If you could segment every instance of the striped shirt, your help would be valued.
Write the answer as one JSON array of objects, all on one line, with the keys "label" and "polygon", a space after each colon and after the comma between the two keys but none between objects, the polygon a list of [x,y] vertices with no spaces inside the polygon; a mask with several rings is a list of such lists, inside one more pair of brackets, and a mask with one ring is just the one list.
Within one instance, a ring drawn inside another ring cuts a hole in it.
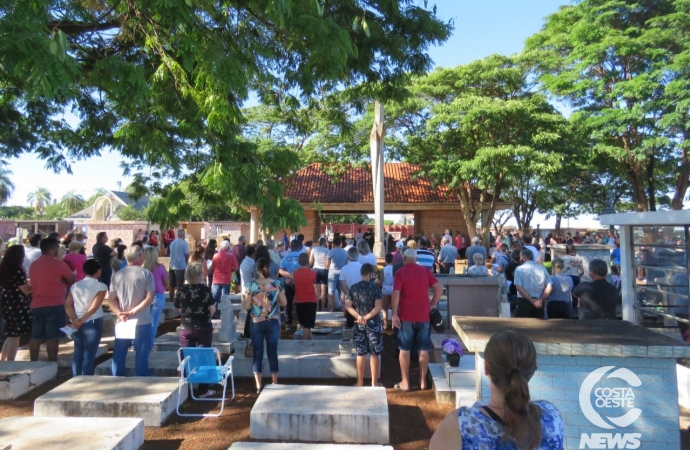
[{"label": "striped shirt", "polygon": [[435,260],[435,254],[431,251],[425,248],[421,248],[417,250],[417,264],[427,268],[432,272]]}]

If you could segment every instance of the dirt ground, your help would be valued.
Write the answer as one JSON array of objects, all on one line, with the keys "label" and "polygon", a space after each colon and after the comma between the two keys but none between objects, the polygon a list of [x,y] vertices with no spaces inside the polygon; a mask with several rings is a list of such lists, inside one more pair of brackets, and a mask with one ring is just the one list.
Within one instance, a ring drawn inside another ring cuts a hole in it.
[{"label": "dirt ground", "polygon": [[[144,450],[202,449],[225,450],[235,442],[252,440],[249,436],[249,417],[251,409],[258,396],[253,381],[245,378],[235,378],[236,396],[233,402],[228,401],[222,416],[215,418],[180,418],[174,413],[162,428],[146,428]],[[441,421],[453,408],[450,404],[437,405],[433,390],[419,391],[419,374],[416,362],[412,364],[411,377],[413,390],[409,392],[398,392],[391,387],[400,380],[400,372],[393,345],[393,335],[386,335],[384,341],[384,354],[382,360],[382,374],[381,383],[386,386],[390,417],[390,440],[395,450],[421,449],[426,447],[433,432]],[[0,417],[32,415],[33,403],[36,398],[68,380],[69,377],[59,378],[36,389],[17,400],[0,402]],[[219,410],[219,406],[212,402],[205,404],[187,402],[183,407],[184,412],[210,412]],[[307,380],[311,384],[352,386],[354,380],[348,379],[330,380]],[[180,320],[169,320],[159,328],[159,333],[174,331]],[[290,379],[279,379],[282,384],[305,384],[306,380]],[[97,364],[111,357],[110,353],[98,359]],[[286,333],[285,338],[291,337]]]},{"label": "dirt ground", "polygon": [[[189,450],[194,449],[225,450],[236,441],[252,441],[249,436],[249,417],[251,409],[258,396],[252,379],[235,378],[236,396],[233,402],[228,401],[222,416],[215,418],[180,418],[174,412],[162,428],[146,428],[143,450]],[[400,380],[400,371],[395,353],[393,335],[387,334],[384,340],[384,353],[382,359],[382,377],[380,381],[386,388],[390,417],[390,442],[395,450],[405,450],[422,449],[428,446],[429,439],[441,421],[453,408],[450,404],[437,405],[433,390],[419,391],[419,374],[417,364],[412,362],[411,377],[413,390],[407,393],[394,390],[392,386]],[[33,400],[70,379],[70,376],[59,378],[36,389],[17,400],[0,402],[0,417],[33,415]],[[219,406],[212,402],[205,404],[187,402],[183,407],[184,412],[218,412]],[[348,379],[330,380],[308,380],[309,384],[352,386],[354,380]],[[168,321],[159,328],[159,334],[172,331],[179,325],[179,319]],[[690,450],[690,431],[681,432],[682,450]],[[279,379],[284,384],[305,384],[306,380],[290,379]],[[690,425],[690,411],[682,411],[684,426]],[[97,364],[111,358],[110,353],[99,358]],[[291,339],[291,333],[283,332],[283,338]]]}]

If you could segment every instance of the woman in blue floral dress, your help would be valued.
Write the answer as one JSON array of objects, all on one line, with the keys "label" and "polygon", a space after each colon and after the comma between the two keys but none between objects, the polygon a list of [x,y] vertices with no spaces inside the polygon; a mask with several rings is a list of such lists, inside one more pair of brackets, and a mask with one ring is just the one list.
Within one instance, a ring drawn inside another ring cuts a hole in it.
[{"label": "woman in blue floral dress", "polygon": [[552,403],[545,401],[530,402],[528,382],[537,369],[537,354],[533,344],[525,335],[508,329],[492,336],[485,349],[485,372],[490,381],[490,402],[486,405],[475,404],[472,408],[464,407],[454,411],[446,417],[434,434],[428,450],[464,449],[462,450],[563,450],[563,423],[559,412]]},{"label": "woman in blue floral dress", "polygon": [[280,306],[285,306],[287,302],[281,283],[270,277],[271,263],[270,257],[257,258],[255,265],[259,278],[251,281],[247,285],[243,305],[243,309],[250,309],[251,323],[251,330],[250,335],[253,348],[253,370],[258,394],[262,386],[263,358],[264,340],[266,343],[267,355],[273,384],[277,384],[278,376],[278,359],[277,348],[280,335]]},{"label": "woman in blue floral dress", "polygon": [[2,305],[2,315],[6,323],[5,331],[6,339],[3,345],[0,360],[5,361],[14,361],[20,337],[31,332],[31,318],[30,303],[27,296],[31,291],[31,287],[27,280],[23,265],[24,255],[24,247],[20,245],[13,245],[7,249],[0,264],[0,301]]}]

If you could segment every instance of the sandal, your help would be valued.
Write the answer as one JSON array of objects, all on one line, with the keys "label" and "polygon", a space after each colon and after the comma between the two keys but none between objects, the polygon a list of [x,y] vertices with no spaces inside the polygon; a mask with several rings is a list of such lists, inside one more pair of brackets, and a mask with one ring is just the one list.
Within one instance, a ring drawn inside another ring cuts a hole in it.
[{"label": "sandal", "polygon": [[216,392],[214,390],[210,390],[210,388],[208,391],[204,393],[199,395],[198,397],[201,398],[207,398],[212,396],[215,395]]},{"label": "sandal", "polygon": [[408,392],[410,391],[409,387],[408,389],[405,389],[401,388],[400,383],[398,383],[394,385],[394,389],[399,390],[404,392]]}]

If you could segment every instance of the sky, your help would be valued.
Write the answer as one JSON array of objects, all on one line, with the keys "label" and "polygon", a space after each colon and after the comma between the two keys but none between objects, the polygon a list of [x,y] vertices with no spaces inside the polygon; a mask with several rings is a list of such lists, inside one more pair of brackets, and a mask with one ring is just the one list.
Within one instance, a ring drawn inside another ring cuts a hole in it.
[{"label": "sky", "polygon": [[[558,10],[561,5],[568,4],[569,0],[489,0],[481,1],[459,0],[429,0],[429,6],[436,4],[438,16],[443,20],[453,20],[455,28],[453,34],[443,45],[431,48],[429,53],[436,66],[453,67],[496,53],[511,54],[520,52],[527,38],[541,29],[545,17]],[[119,181],[124,188],[132,180],[123,176],[120,166],[121,158],[117,153],[104,152],[101,156],[84,161],[75,161],[72,165],[72,174],[56,174],[44,168],[34,155],[26,155],[9,161],[9,168],[13,173],[11,179],[15,186],[15,190],[7,205],[27,205],[27,195],[38,187],[46,187],[52,194],[53,198],[60,198],[67,192],[73,190],[87,198],[99,187],[117,191]]]}]

